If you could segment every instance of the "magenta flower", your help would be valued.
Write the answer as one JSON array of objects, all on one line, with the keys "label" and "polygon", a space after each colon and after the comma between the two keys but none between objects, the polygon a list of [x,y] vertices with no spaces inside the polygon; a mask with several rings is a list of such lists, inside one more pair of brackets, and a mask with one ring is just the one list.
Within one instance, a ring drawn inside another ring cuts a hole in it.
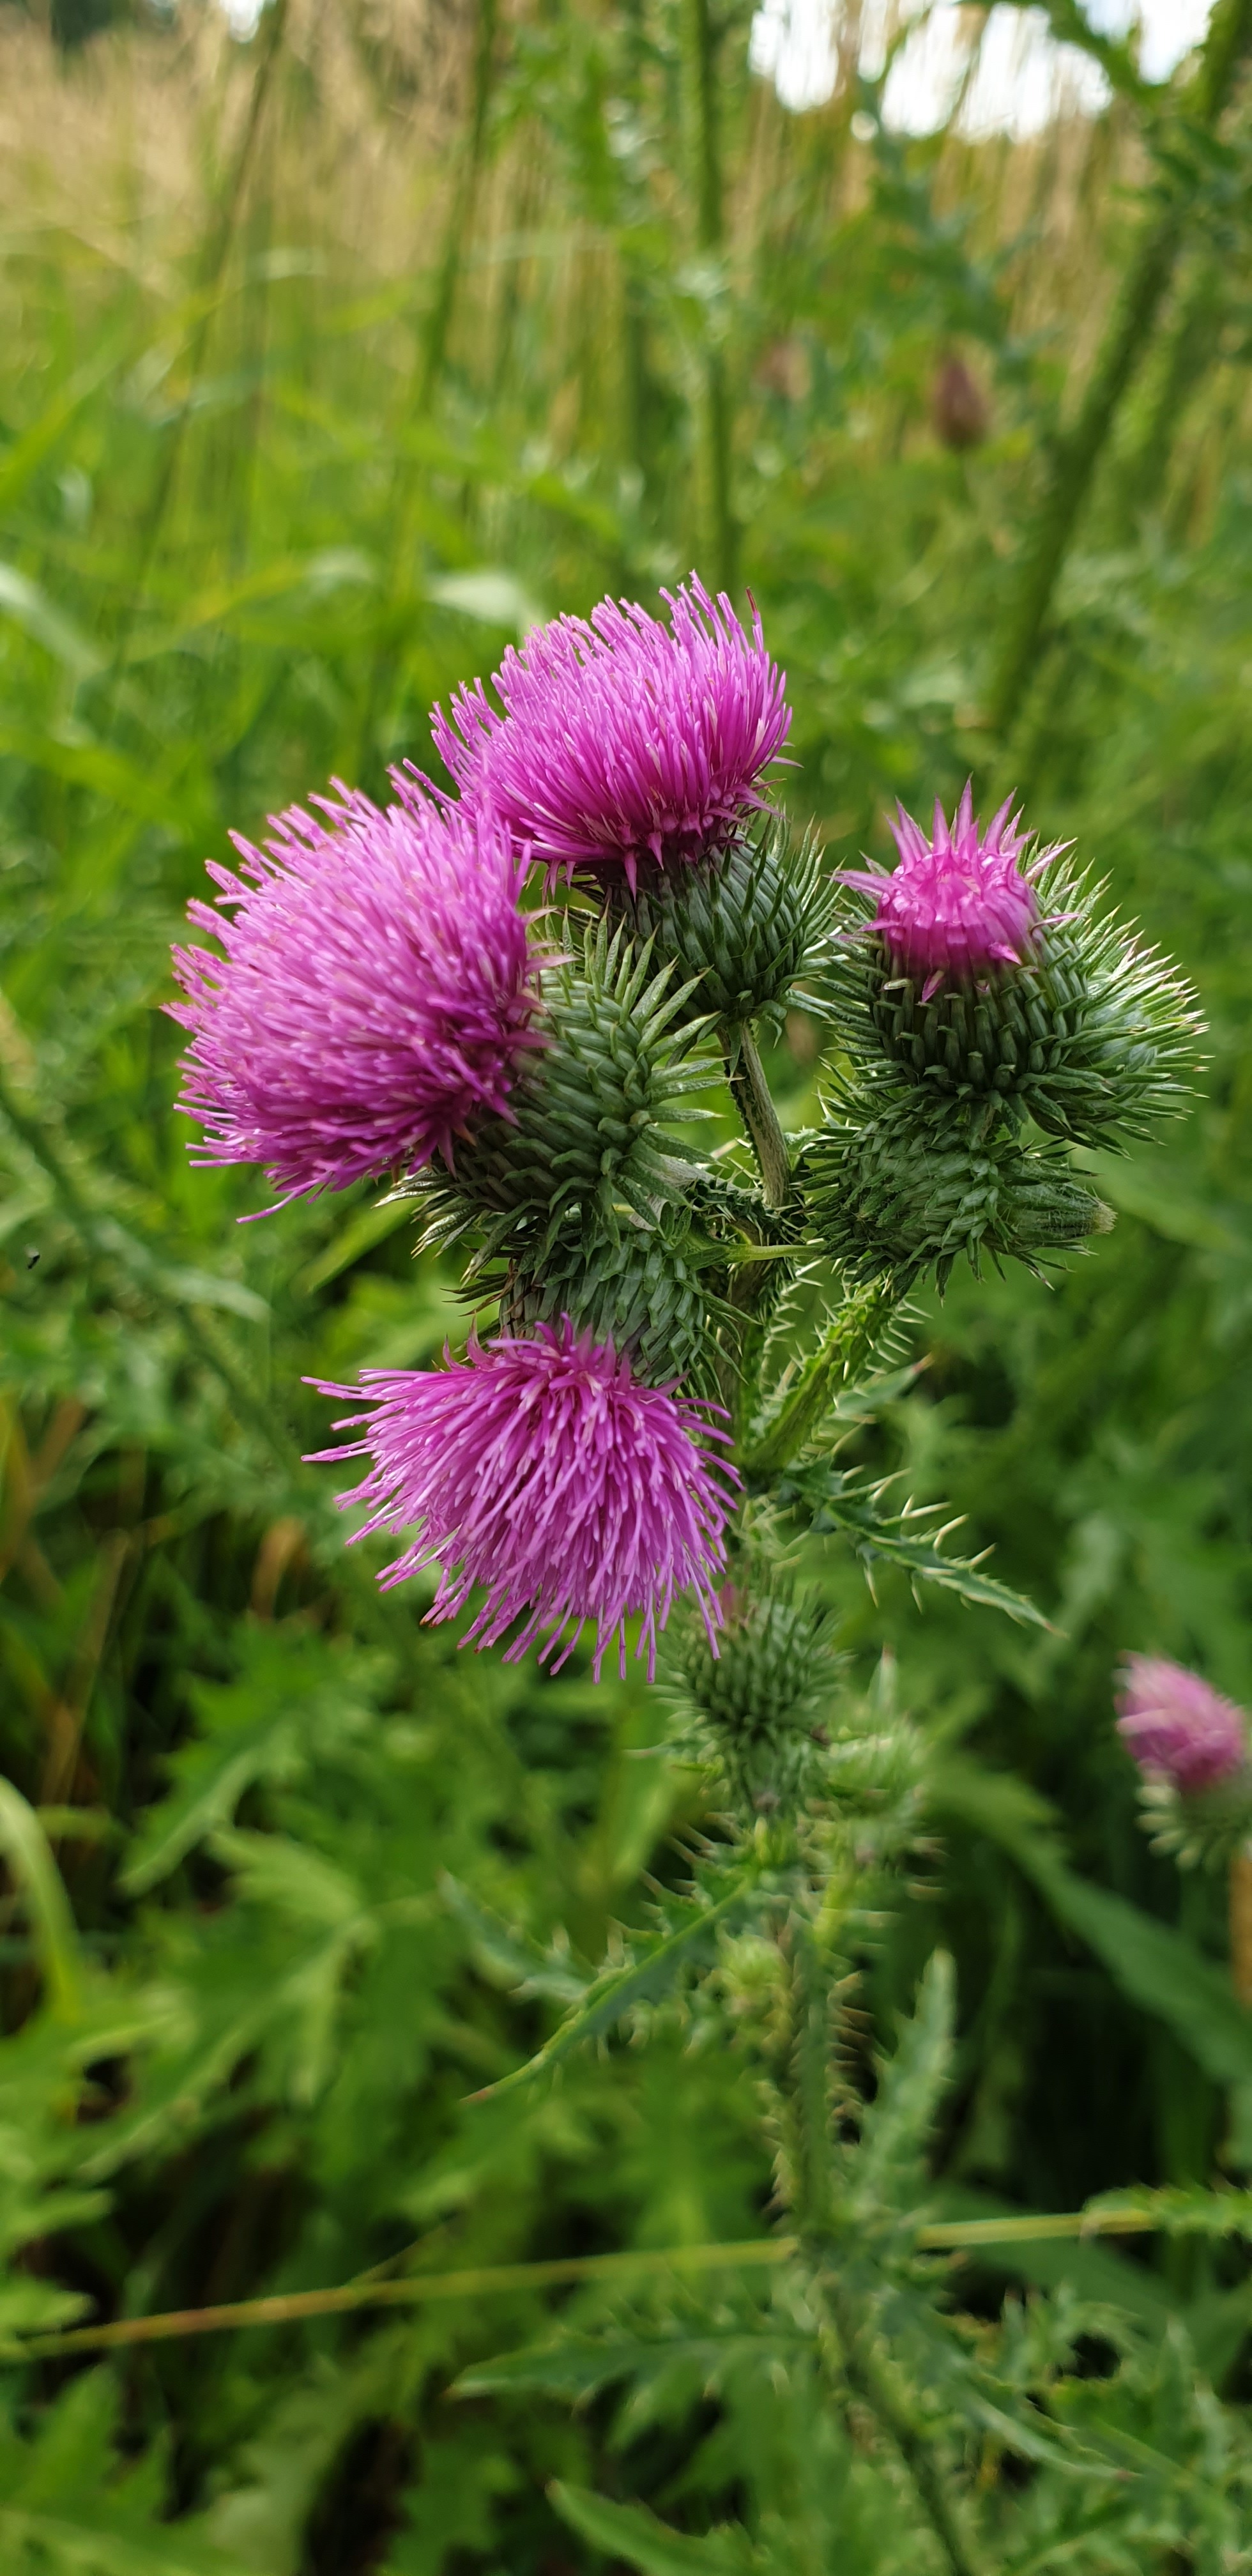
[{"label": "magenta flower", "polygon": [[1214,1786],[1240,1771],[1248,1756],[1244,1713],[1196,1674],[1166,1659],[1131,1654],[1127,1659],[1118,1706],[1118,1730],[1134,1760],[1143,1772],[1162,1774],[1185,1796]]},{"label": "magenta flower", "polygon": [[756,607],[749,640],[724,594],[714,601],[694,575],[674,596],[663,592],[670,610],[669,630],[635,604],[604,599],[587,621],[566,615],[532,634],[520,652],[510,648],[494,681],[505,714],[490,707],[481,681],[455,694],[450,720],[436,707],[431,725],[438,750],[462,793],[488,793],[516,835],[555,880],[580,868],[622,867],[633,888],[640,859],[689,860],[719,848],[763,800],[759,782],[785,741],[790,723],[783,676],[766,654]]},{"label": "magenta flower", "polygon": [[436,805],[410,778],[393,771],[399,802],[384,811],[335,782],[338,801],[317,799],[326,822],[295,807],[276,820],[263,852],[237,837],[242,873],[209,863],[227,919],[203,901],[189,906],[193,926],[217,935],[224,958],[198,947],[173,950],[175,971],[187,1000],[166,1007],[192,1034],[180,1107],[205,1124],[200,1163],[261,1162],[282,1199],[428,1163],[437,1150],[451,1164],[455,1138],[478,1113],[504,1110],[523,1053],[538,1041],[532,1025],[538,964],[519,905],[520,869],[506,831],[485,804],[473,813]]},{"label": "magenta flower", "polygon": [[895,872],[842,870],[839,878],[876,901],[874,924],[900,973],[925,978],[923,999],[929,999],[948,974],[970,979],[1024,960],[1040,917],[1030,877],[1058,854],[1055,848],[1042,852],[1026,875],[1016,865],[1026,840],[1006,799],[983,837],[973,816],[971,786],[967,784],[950,831],[937,801],[931,840],[901,806],[892,830],[901,856]]},{"label": "magenta flower", "polygon": [[641,1612],[650,1679],[654,1674],[656,1641],[677,1592],[694,1587],[712,1644],[721,1614],[714,1582],[725,1563],[724,1528],[739,1480],[733,1468],[703,1445],[728,1438],[704,1418],[712,1409],[636,1379],[627,1356],[575,1333],[567,1316],[558,1328],[540,1323],[533,1338],[499,1339],[434,1372],[365,1371],[360,1389],[321,1385],[320,1392],[369,1405],[336,1423],[337,1430],[367,1426],[362,1439],[316,1455],[323,1460],[369,1457],[370,1471],[340,1502],[370,1508],[361,1538],[379,1529],[415,1528],[418,1535],[379,1579],[388,1587],[441,1559],[441,1577],[430,1620],[455,1617],[480,1583],[487,1596],[462,1642],[493,1647],[518,1617],[525,1622],[504,1656],[518,1661],[541,1635],[559,1670],[588,1620],[598,1625],[595,1677],[615,1636],[624,1675],[626,1617]]}]

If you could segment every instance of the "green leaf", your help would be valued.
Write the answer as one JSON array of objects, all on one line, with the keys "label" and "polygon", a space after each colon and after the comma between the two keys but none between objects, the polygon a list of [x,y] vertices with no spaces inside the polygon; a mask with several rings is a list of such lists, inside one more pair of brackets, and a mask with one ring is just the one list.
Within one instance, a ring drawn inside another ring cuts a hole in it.
[{"label": "green leaf", "polygon": [[546,1996],[565,2004],[581,2004],[594,1981],[591,1971],[579,1970],[568,1951],[549,1950],[512,1929],[446,1872],[441,1875],[440,1888],[446,1904],[471,1939],[480,1964],[494,1980],[520,1994]]},{"label": "green leaf", "polygon": [[518,577],[502,567],[483,567],[434,577],[425,583],[426,596],[432,601],[483,624],[512,631],[520,642],[529,630],[543,621],[544,612]]},{"label": "green leaf", "polygon": [[22,2442],[9,2430],[0,2431],[0,2561],[7,2576],[238,2576],[238,2565],[213,2546],[199,2521],[182,2525],[165,2519],[165,2477],[158,2453],[122,2468],[113,2449],[119,2389],[107,2371],[95,2370],[72,2382],[42,2418],[32,2441]]},{"label": "green leaf", "polygon": [[745,2531],[725,2525],[700,2538],[677,2533],[642,2505],[613,2503],[587,2490],[555,2480],[547,2490],[550,2502],[569,2527],[610,2558],[640,2571],[640,2576],[743,2576],[756,2557]]},{"label": "green leaf", "polygon": [[972,1606],[995,1608],[1016,1622],[1050,1629],[1051,1623],[1032,1601],[982,1571],[983,1559],[948,1558],[943,1552],[943,1541],[960,1521],[951,1521],[937,1531],[916,1532],[917,1523],[940,1512],[941,1505],[890,1513],[881,1508],[887,1484],[867,1485],[862,1478],[826,1464],[790,1470],[776,1489],[780,1508],[804,1511],[813,1535],[839,1534],[849,1539],[872,1584],[872,1568],[877,1561],[896,1565],[908,1574],[915,1589],[922,1581],[953,1592]]},{"label": "green leaf", "polygon": [[1033,1881],[1058,1919],[1079,1935],[1099,1957],[1123,1992],[1137,2005],[1167,2024],[1200,2066],[1219,2085],[1252,2081],[1252,2018],[1236,1998],[1225,1971],[1208,1960],[1181,1934],[1111,1892],[1085,1881],[1068,1867],[1056,1842],[1037,1830],[1038,1804],[1016,1784],[1007,1784],[962,1758],[949,1755],[936,1766],[929,1788],[929,1803],[994,1836]]},{"label": "green leaf", "polygon": [[880,2062],[877,2092],[864,2117],[859,2146],[852,2161],[852,2197],[869,2221],[887,2209],[907,2214],[915,2213],[926,2188],[926,2163],[930,2134],[949,2075],[955,2010],[955,1977],[950,1955],[934,1951],[919,1986],[914,2016],[905,2022],[894,2055]]},{"label": "green leaf", "polygon": [[637,1946],[628,1963],[598,1976],[587,1988],[583,1999],[539,2052],[525,2064],[478,2094],[475,2099],[497,2098],[545,2074],[579,2048],[602,2037],[634,2009],[667,1996],[685,1972],[710,1953],[718,1930],[728,1927],[751,1900],[760,1874],[755,1862],[739,1872],[726,1892],[712,1904],[694,1898],[683,1905],[684,1918],[675,1929]]},{"label": "green leaf", "polygon": [[299,1774],[314,1751],[369,1724],[372,1686],[379,1668],[365,1659],[344,1654],[303,1630],[266,1627],[243,1632],[244,1669],[233,1684],[195,1684],[190,1694],[202,1731],[170,1759],[174,1790],[144,1817],[122,1880],[129,1894],[142,1894],[170,1874],[188,1852],[230,1823],[245,1792],[257,1782],[291,1780]]},{"label": "green leaf", "polygon": [[66,1894],[46,1836],[34,1810],[11,1783],[0,1778],[0,1852],[23,1896],[35,1936],[51,2009],[64,2020],[78,2019],[82,2003],[82,1982],[76,1930]]},{"label": "green leaf", "polygon": [[47,596],[40,586],[11,565],[0,561],[0,615],[8,615],[64,667],[76,681],[91,677],[102,667],[104,655]]}]

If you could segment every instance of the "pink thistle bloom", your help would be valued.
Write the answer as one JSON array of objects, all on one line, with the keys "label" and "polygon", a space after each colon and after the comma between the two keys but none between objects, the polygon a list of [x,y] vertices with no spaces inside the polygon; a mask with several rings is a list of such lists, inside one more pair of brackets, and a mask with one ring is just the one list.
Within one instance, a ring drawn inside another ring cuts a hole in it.
[{"label": "pink thistle bloom", "polygon": [[1127,1659],[1119,1701],[1118,1730],[1136,1764],[1146,1773],[1162,1774],[1185,1796],[1214,1786],[1236,1774],[1247,1760],[1246,1722],[1242,1711],[1196,1674],[1166,1659],[1131,1654]]},{"label": "pink thistle bloom", "polygon": [[756,607],[749,639],[724,594],[713,600],[695,575],[672,596],[662,592],[670,611],[669,630],[637,604],[604,599],[587,621],[566,615],[531,634],[520,652],[510,648],[493,682],[505,712],[490,707],[481,681],[455,695],[450,720],[437,706],[431,724],[437,748],[462,793],[487,793],[516,836],[555,881],[579,868],[622,867],[633,889],[640,860],[686,861],[722,847],[751,811],[764,805],[758,782],[785,742],[790,723],[783,675],[767,655]]},{"label": "pink thistle bloom", "polygon": [[894,873],[842,870],[839,878],[877,902],[874,924],[900,973],[925,979],[922,1000],[928,1000],[948,975],[971,979],[1024,961],[1039,922],[1038,903],[1029,878],[1059,852],[1047,849],[1024,875],[1016,864],[1026,840],[1008,799],[997,812],[983,838],[972,812],[972,791],[968,782],[950,830],[938,801],[930,840],[901,806],[893,831],[901,861]]},{"label": "pink thistle bloom", "polygon": [[263,851],[234,835],[242,873],[211,863],[209,873],[221,890],[215,906],[193,901],[189,919],[221,942],[224,958],[198,947],[174,949],[174,968],[186,1000],[166,1007],[192,1034],[180,1107],[205,1125],[201,1164],[261,1162],[284,1203],[292,1197],[426,1164],[437,1151],[452,1164],[454,1140],[479,1113],[504,1110],[522,1055],[539,1041],[533,1026],[538,965],[519,903],[522,869],[506,832],[486,805],[473,814],[436,804],[410,779],[393,771],[399,802],[385,811],[335,781],[337,800],[316,799],[326,821],[294,807],[275,819]]},{"label": "pink thistle bloom", "polygon": [[419,1534],[379,1579],[389,1587],[441,1559],[441,1580],[429,1617],[434,1623],[460,1614],[476,1584],[487,1594],[462,1643],[493,1647],[518,1617],[525,1622],[504,1658],[517,1662],[540,1636],[559,1670],[588,1620],[598,1623],[595,1679],[614,1636],[624,1676],[626,1617],[643,1613],[640,1646],[654,1675],[656,1642],[677,1592],[694,1587],[712,1646],[721,1615],[715,1583],[725,1564],[724,1528],[739,1480],[734,1469],[703,1445],[729,1436],[706,1421],[710,1408],[637,1380],[627,1356],[574,1331],[567,1316],[558,1328],[540,1323],[533,1337],[470,1344],[467,1359],[433,1372],[364,1371],[360,1389],[321,1384],[319,1392],[351,1401],[363,1395],[370,1409],[337,1421],[336,1430],[368,1426],[355,1443],[315,1454],[328,1461],[366,1456],[372,1463],[362,1482],[339,1498],[342,1507],[367,1505],[370,1517],[356,1536],[415,1527]]}]

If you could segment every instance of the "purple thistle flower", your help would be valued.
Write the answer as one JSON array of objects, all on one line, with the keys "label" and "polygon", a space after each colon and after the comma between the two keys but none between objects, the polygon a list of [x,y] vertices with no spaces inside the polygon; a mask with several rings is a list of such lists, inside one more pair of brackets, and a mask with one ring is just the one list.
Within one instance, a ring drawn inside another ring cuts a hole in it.
[{"label": "purple thistle flower", "polygon": [[879,871],[839,870],[840,880],[872,898],[877,906],[873,924],[902,974],[925,977],[923,1000],[929,999],[948,974],[971,979],[1006,965],[1022,963],[1040,921],[1031,877],[1059,852],[1048,848],[1024,875],[1016,864],[1026,841],[1008,798],[994,817],[984,838],[972,813],[972,787],[967,783],[950,831],[938,801],[930,840],[902,806],[892,830],[900,853],[900,866],[888,876]]},{"label": "purple thistle flower", "polygon": [[486,805],[472,813],[435,804],[409,777],[392,772],[400,802],[383,811],[335,781],[337,800],[315,799],[327,821],[293,807],[277,819],[263,851],[234,835],[242,873],[211,863],[208,871],[221,890],[216,906],[192,902],[190,921],[219,938],[224,958],[198,947],[174,949],[174,968],[187,1000],[166,1008],[192,1035],[179,1107],[205,1124],[200,1163],[262,1162],[281,1200],[424,1164],[438,1151],[451,1165],[455,1138],[478,1113],[505,1110],[520,1060],[539,1039],[532,1025],[539,962],[519,906],[521,869],[506,831]]},{"label": "purple thistle flower", "polygon": [[555,880],[581,868],[622,867],[633,889],[640,860],[693,860],[723,845],[751,811],[764,805],[758,782],[786,740],[790,722],[784,678],[766,653],[756,606],[749,640],[724,594],[713,600],[695,575],[667,599],[669,630],[636,604],[605,599],[589,621],[565,615],[531,635],[520,652],[510,648],[494,681],[505,715],[490,707],[481,680],[454,695],[450,719],[437,706],[431,724],[437,748],[462,793],[487,793],[519,839]]},{"label": "purple thistle flower", "polygon": [[372,1463],[362,1482],[339,1498],[342,1507],[365,1504],[370,1515],[358,1536],[416,1526],[419,1534],[379,1579],[390,1587],[440,1558],[442,1575],[429,1620],[456,1617],[478,1583],[487,1594],[462,1643],[493,1647],[519,1616],[525,1624],[506,1650],[505,1661],[518,1661],[541,1635],[559,1670],[588,1619],[598,1623],[595,1679],[614,1636],[625,1675],[625,1619],[640,1611],[651,1679],[657,1639],[677,1592],[694,1587],[712,1645],[721,1614],[714,1582],[725,1564],[724,1528],[739,1480],[734,1468],[702,1445],[729,1437],[706,1421],[711,1408],[635,1378],[628,1356],[576,1333],[566,1316],[558,1327],[540,1324],[532,1338],[498,1339],[435,1372],[364,1371],[360,1389],[319,1385],[331,1397],[364,1398],[371,1410],[343,1417],[336,1429],[367,1427],[362,1439],[315,1455],[330,1462],[364,1455]]},{"label": "purple thistle flower", "polygon": [[1119,1699],[1118,1730],[1138,1767],[1147,1774],[1163,1774],[1184,1796],[1212,1787],[1238,1773],[1247,1760],[1246,1722],[1242,1711],[1196,1674],[1164,1658],[1130,1655],[1126,1662]]}]

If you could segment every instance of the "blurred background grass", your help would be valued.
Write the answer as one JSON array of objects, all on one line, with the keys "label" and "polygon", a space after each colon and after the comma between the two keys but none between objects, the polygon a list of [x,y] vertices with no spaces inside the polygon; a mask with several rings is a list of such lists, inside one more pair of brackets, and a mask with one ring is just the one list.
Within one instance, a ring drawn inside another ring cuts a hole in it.
[{"label": "blurred background grass", "polygon": [[[769,2181],[736,2057],[661,2032],[649,2057],[588,2064],[527,2118],[459,2101],[533,2042],[546,2007],[507,1999],[438,1889],[448,1869],[515,1919],[597,1955],[700,1808],[689,1778],[643,1757],[664,1729],[646,1690],[464,1661],[344,1550],[327,1475],[299,1463],[324,1426],[300,1379],[427,1362],[462,1325],[453,1283],[365,1193],[238,1227],[264,1200],[256,1175],[189,1171],[167,1020],[168,946],[208,856],[337,775],[380,795],[391,760],[430,761],[427,708],[547,613],[655,591],[691,569],[758,600],[796,709],[788,803],[841,861],[887,850],[886,809],[1017,790],[1044,836],[1070,839],[1198,979],[1211,1029],[1203,1095],[1179,1133],[1126,1166],[1099,1161],[1118,1229],[1050,1293],[1023,1279],[958,1284],[918,1324],[926,1366],[850,1453],[967,1512],[971,1537],[1055,1622],[1042,1634],[825,1563],[863,1679],[888,1639],[918,1719],[1056,1805],[1080,1868],[1224,1955],[1221,1897],[1147,1855],[1109,1716],[1114,1662],[1127,1646],[1176,1654],[1246,1700],[1252,1390],[1250,742],[1249,9],[1222,0],[1206,49],[1158,85],[1066,0],[1049,17],[1097,87],[1028,134],[896,130],[845,11],[839,76],[825,104],[793,115],[749,68],[750,11],[680,0],[273,0],[243,37],[207,5],[99,25],[104,0],[53,0],[51,21],[0,9],[0,1413],[3,1769],[45,1811],[77,1919],[75,2036],[33,2012],[55,1927],[33,1940],[17,1871],[1,1937],[0,2153],[14,2296],[130,2314],[344,2280],[420,2236],[458,2262],[750,2234]],[[442,2397],[463,2360],[536,2323],[535,2297],[162,2349],[75,2380],[56,2413],[64,2510],[152,2549],[164,2509],[194,2507],[238,2566],[281,2576],[570,2566],[542,2478],[587,2474],[600,2429]],[[1055,2209],[1122,2180],[1207,2177],[1230,2142],[1229,2107],[1121,1968],[1078,1945],[1019,1862],[1020,1796],[946,1817],[943,1865],[866,1963],[866,2005],[888,2024],[940,1930],[958,1956],[963,2041],[943,2160],[947,2186]],[[683,2403],[632,2433],[632,2492],[723,2500],[736,2475],[713,2410]],[[813,1108],[813,1031],[797,1019],[772,1068],[794,1122]],[[1186,2253],[1152,2295],[1201,2298],[1209,2257]],[[9,2373],[28,2430],[61,2377]],[[110,2440],[159,2460],[117,2486]],[[1242,2327],[1219,2356],[1238,2387]]]}]

